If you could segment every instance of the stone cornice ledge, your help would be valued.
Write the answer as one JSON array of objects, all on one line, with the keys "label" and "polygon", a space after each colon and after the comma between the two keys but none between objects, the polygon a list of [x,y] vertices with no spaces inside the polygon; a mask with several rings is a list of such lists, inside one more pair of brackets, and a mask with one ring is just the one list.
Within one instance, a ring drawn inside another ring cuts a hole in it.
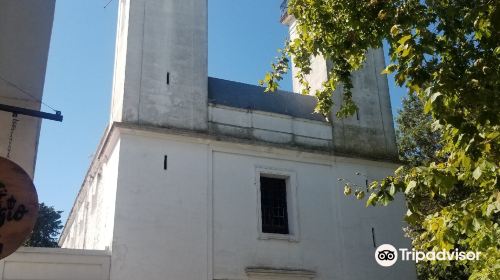
[{"label": "stone cornice ledge", "polygon": [[308,270],[299,269],[283,268],[257,267],[247,267],[245,270],[247,275],[253,279],[287,279],[306,280],[310,280],[317,276],[314,271]]}]

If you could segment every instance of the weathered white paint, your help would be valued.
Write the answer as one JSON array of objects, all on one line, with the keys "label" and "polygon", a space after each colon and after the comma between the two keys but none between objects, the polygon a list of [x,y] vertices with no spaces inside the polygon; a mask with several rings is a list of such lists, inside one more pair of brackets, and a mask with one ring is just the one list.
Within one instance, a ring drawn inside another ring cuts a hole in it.
[{"label": "weathered white paint", "polygon": [[29,248],[23,247],[5,259],[0,261],[0,279],[3,280],[96,280],[109,280],[110,258],[109,252],[102,251],[80,250],[45,248]]},{"label": "weathered white paint", "polygon": [[[380,74],[386,66],[382,48],[368,51],[364,68],[352,74],[353,84],[353,99],[358,107],[358,111],[357,115],[341,120],[332,117],[334,130],[334,146],[337,151],[348,153],[359,153],[365,155],[391,155],[396,159],[397,150],[387,78],[386,76]],[[338,109],[342,95],[342,88],[333,96]]]},{"label": "weathered white paint", "polygon": [[[388,84],[386,76],[381,74],[385,66],[383,50],[380,48],[368,51],[365,63],[361,70],[352,73],[353,93],[353,99],[358,107],[358,112],[353,116],[343,119],[338,119],[333,114],[337,112],[342,103],[343,91],[341,86],[334,92],[333,97],[335,106],[330,118],[333,122],[333,146],[336,153],[349,154],[357,154],[363,156],[379,157],[383,156],[397,158],[397,151]],[[311,88],[310,94],[314,95],[315,91],[323,88],[323,83],[328,80],[331,63],[321,56],[311,58],[311,73],[305,77]],[[296,29],[297,22],[293,16],[288,15],[282,22],[288,26],[291,40],[298,37]],[[303,91],[303,86],[297,77],[299,70],[292,62],[293,88],[295,92]]]},{"label": "weathered white paint", "polygon": [[317,275],[313,271],[301,270],[277,269],[273,269],[256,267],[254,268],[247,268],[245,273],[249,276],[250,280],[291,280],[289,279],[298,280],[308,280],[312,279]]},{"label": "weathered white paint", "polygon": [[[399,264],[388,270],[377,265],[373,257],[374,249],[371,228],[375,229],[377,245],[387,242],[399,247],[410,247],[409,242],[403,237],[401,220],[405,210],[401,200],[385,208],[366,209],[362,203],[344,197],[342,184],[336,180],[341,177],[364,185],[364,180],[380,179],[394,170],[395,164],[357,159],[353,159],[260,145],[244,144],[240,141],[221,141],[201,134],[142,126],[115,125],[107,138],[119,139],[118,174],[108,175],[106,168],[101,171],[103,177],[118,176],[112,248],[111,279],[248,279],[247,268],[256,267],[312,271],[318,275],[313,279],[364,279],[371,277],[378,279],[415,279],[414,266],[410,263]],[[274,173],[268,170],[293,177],[295,203],[290,204],[290,219],[292,226],[292,236],[265,236],[259,230],[259,205],[256,173]],[[112,150],[105,145],[116,146],[113,140],[104,141],[99,158],[106,158]],[[84,241],[69,242],[62,238],[62,246],[71,247]],[[72,211],[69,222],[78,219],[78,211]],[[164,171],[163,160],[168,155],[168,168]],[[86,238],[81,234],[75,234],[76,239]]]},{"label": "weathered white paint", "polygon": [[[173,142],[165,142],[161,138],[153,137],[145,141],[144,137],[137,136],[133,133],[120,135],[121,147],[115,221],[111,275],[112,279],[207,279],[208,254],[207,222],[208,194],[207,156],[206,145],[194,144],[187,141]],[[163,164],[165,154],[168,156],[168,169],[164,171]]]},{"label": "weathered white paint", "polygon": [[110,122],[117,121],[122,121],[123,115],[125,84],[125,80],[127,55],[129,20],[130,1],[125,1],[119,0],[116,36],[115,51],[115,60],[113,82],[110,116]]},{"label": "weathered white paint", "polygon": [[236,137],[254,139],[274,143],[280,143],[292,145],[300,145],[308,147],[327,148],[331,146],[332,140],[332,128],[328,123],[297,118],[284,115],[254,110],[247,110],[212,104],[209,107],[209,124],[212,132],[216,134],[222,134]]},{"label": "weathered white paint", "polygon": [[119,121],[200,130],[207,130],[207,92],[208,83],[207,60],[208,55],[207,0],[120,0],[113,93],[111,121]]},{"label": "weathered white paint", "polygon": [[[374,162],[362,161],[343,162],[334,157],[314,162],[305,161],[302,155],[286,157],[277,156],[269,151],[265,154],[256,153],[242,154],[238,151],[230,151],[213,152],[214,222],[214,265],[217,279],[244,279],[244,267],[255,266],[313,270],[318,274],[316,279],[381,279],[386,272],[377,265],[373,258],[373,244],[370,227],[375,227],[376,234],[381,237],[378,242],[388,241],[396,246],[410,246],[402,237],[401,224],[393,222],[401,219],[404,212],[402,203],[397,203],[388,208],[374,209],[367,210],[362,203],[348,199],[343,194],[343,185],[337,182],[338,177],[359,181],[354,172],[360,171],[371,179],[381,178],[393,170],[392,166]],[[289,214],[297,212],[300,226],[300,237],[296,243],[280,240],[261,240],[256,238],[259,234],[259,224],[256,182],[254,174],[256,166],[288,170],[297,174],[297,209],[293,209]],[[400,279],[402,275],[412,275],[410,264],[393,271],[394,275],[384,279]]]},{"label": "weathered white paint", "polygon": [[[0,0],[0,77],[0,103],[3,104],[37,110],[41,107],[40,101],[42,97],[49,46],[55,5],[55,0],[36,1],[28,0]],[[20,115],[14,135],[12,144],[11,159],[22,167],[33,178],[41,121],[37,118]],[[0,111],[0,156],[6,157],[13,114]],[[33,98],[21,92],[16,86],[31,94]]]},{"label": "weathered white paint", "polygon": [[[311,58],[311,74],[305,76],[305,80],[309,83],[310,89],[310,93],[308,94],[314,95],[316,91],[323,88],[323,84],[328,78],[328,74],[329,68],[326,61],[323,56],[319,55]],[[300,80],[296,77],[299,72],[299,68],[295,66],[292,59],[291,67],[292,71],[292,75],[293,91],[297,93],[302,93],[304,86],[300,82]],[[285,24],[289,25],[289,32],[290,40],[292,41],[298,37],[296,29],[297,20],[290,16],[286,18],[288,19]]]},{"label": "weathered white paint", "polygon": [[64,229],[61,235],[59,243],[68,248],[100,250],[110,250],[112,244],[115,215],[116,196],[119,160],[120,148],[120,142],[116,139],[111,139],[112,143],[105,149],[109,149],[103,156],[95,159],[93,167],[89,172],[79,193]]},{"label": "weathered white paint", "polygon": [[[229,279],[233,280],[268,279],[332,280],[339,279],[416,279],[412,263],[401,263],[388,270],[375,264],[372,227],[375,231],[377,244],[390,243],[398,247],[410,247],[409,242],[403,237],[401,221],[405,211],[403,201],[398,201],[385,208],[366,209],[362,203],[344,197],[339,177],[364,185],[365,181],[382,178],[392,172],[396,166],[386,162],[338,156],[337,152],[347,147],[370,152],[363,154],[366,158],[372,155],[388,158],[394,155],[392,122],[387,122],[388,93],[374,72],[381,64],[381,57],[374,51],[363,75],[355,79],[370,91],[370,95],[362,100],[360,114],[367,114],[366,119],[335,122],[333,126],[325,122],[314,121],[254,110],[244,110],[207,103],[207,78],[206,61],[207,47],[206,0],[121,0],[111,122],[99,147],[59,243],[65,248],[111,249],[110,280],[160,279],[195,280]],[[261,233],[258,178],[261,173],[287,178],[290,236]],[[327,67],[326,63],[317,60],[313,64]],[[325,78],[314,74],[317,82]],[[171,73],[168,86],[167,73]]]}]

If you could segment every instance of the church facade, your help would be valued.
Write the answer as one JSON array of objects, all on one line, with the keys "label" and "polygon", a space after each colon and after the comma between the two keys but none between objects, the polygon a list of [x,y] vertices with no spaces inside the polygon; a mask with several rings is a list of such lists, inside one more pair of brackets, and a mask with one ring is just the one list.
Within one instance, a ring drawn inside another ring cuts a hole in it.
[{"label": "church facade", "polygon": [[[315,97],[285,92],[266,94],[260,87],[208,77],[207,0],[120,0],[113,93],[110,124],[98,148],[60,239],[62,248],[107,251],[110,255],[109,280],[156,279],[189,280],[206,279],[249,280],[258,279],[415,279],[414,264],[400,263],[389,269],[379,266],[374,259],[375,247],[385,243],[407,248],[411,246],[402,231],[405,208],[402,199],[386,207],[365,208],[364,204],[344,196],[342,178],[361,185],[391,174],[397,166],[395,159],[397,154],[387,81],[379,74],[385,66],[382,50],[370,51],[365,69],[354,74],[355,96],[359,106],[359,114],[347,119],[328,122],[325,117],[314,113]],[[316,57],[310,80],[320,80],[328,68],[328,62]],[[293,36],[293,19],[284,17],[283,22],[289,25]]]}]

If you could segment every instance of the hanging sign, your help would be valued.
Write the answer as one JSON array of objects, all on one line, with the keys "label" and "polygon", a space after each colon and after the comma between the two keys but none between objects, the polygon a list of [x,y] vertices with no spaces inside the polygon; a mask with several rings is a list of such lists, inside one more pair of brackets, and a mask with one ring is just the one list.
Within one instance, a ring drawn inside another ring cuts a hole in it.
[{"label": "hanging sign", "polygon": [[16,251],[25,241],[31,233],[35,224],[38,213],[38,199],[36,190],[30,177],[20,166],[6,158],[0,157],[0,259],[4,258]]}]

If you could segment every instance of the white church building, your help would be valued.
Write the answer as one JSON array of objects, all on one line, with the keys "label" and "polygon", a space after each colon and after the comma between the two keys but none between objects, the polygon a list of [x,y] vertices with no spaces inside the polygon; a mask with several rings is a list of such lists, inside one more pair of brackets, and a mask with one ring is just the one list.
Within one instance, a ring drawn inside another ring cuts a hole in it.
[{"label": "white church building", "polygon": [[[66,278],[58,276],[46,279],[129,280],[251,280],[416,279],[414,263],[400,262],[390,268],[379,267],[374,258],[375,248],[388,242],[396,247],[408,248],[412,245],[403,235],[405,203],[401,200],[386,207],[365,208],[364,203],[344,196],[341,178],[363,185],[391,174],[397,166],[397,153],[387,79],[379,73],[385,68],[382,49],[369,51],[365,69],[353,74],[358,113],[351,118],[329,122],[322,116],[314,113],[316,98],[288,92],[265,93],[261,87],[208,77],[207,0],[120,0],[114,78],[110,124],[97,150],[60,239],[61,249],[46,251],[48,263],[56,254],[99,258],[98,271],[87,260]],[[321,58],[314,58],[313,70],[309,78],[313,85],[319,85],[326,77],[329,63]],[[293,39],[294,19],[285,14],[281,21],[289,25]],[[62,270],[76,264],[65,263],[56,269]],[[300,91],[300,85],[294,80],[294,91]]]}]

